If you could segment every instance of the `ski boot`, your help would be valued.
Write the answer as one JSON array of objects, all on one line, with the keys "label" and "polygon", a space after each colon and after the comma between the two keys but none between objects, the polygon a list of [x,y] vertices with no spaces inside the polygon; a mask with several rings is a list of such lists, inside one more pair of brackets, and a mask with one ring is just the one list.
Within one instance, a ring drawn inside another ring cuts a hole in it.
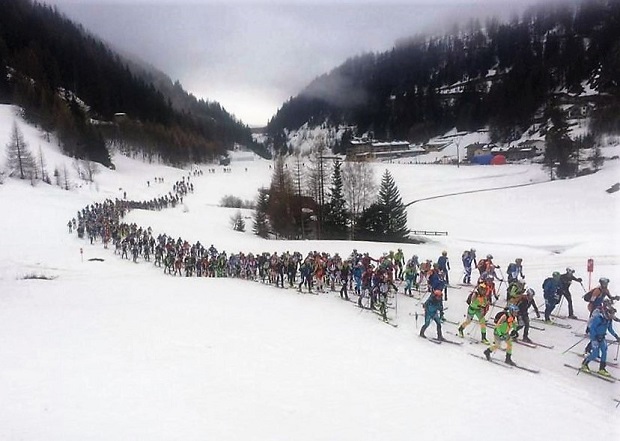
[{"label": "ski boot", "polygon": [[516,366],[516,362],[515,364],[511,357],[511,354],[506,353],[505,363],[511,366]]},{"label": "ski boot", "polygon": [[528,336],[524,336],[522,339],[523,342],[530,343],[534,343],[529,338]]},{"label": "ski boot", "polygon": [[600,365],[600,367],[597,373],[602,376],[609,377],[612,375],[606,370],[606,364],[605,362],[601,362]]},{"label": "ski boot", "polygon": [[427,327],[423,326],[420,331],[419,336],[422,338],[426,338],[425,333],[426,328]]},{"label": "ski boot", "polygon": [[486,348],[484,352],[485,358],[488,360],[486,361],[491,361],[491,352],[490,348]]},{"label": "ski boot", "polygon": [[463,330],[464,329],[460,326],[459,325],[458,332],[459,337],[464,338]]},{"label": "ski boot", "polygon": [[438,327],[437,332],[437,340],[440,341],[445,341],[445,339],[442,334],[442,330],[441,327]]},{"label": "ski boot", "polygon": [[486,333],[483,333],[482,335],[481,342],[486,345],[490,345],[490,343],[487,339],[486,337]]},{"label": "ski boot", "polygon": [[587,372],[587,373],[591,372],[587,362],[584,360],[580,368],[580,371]]}]

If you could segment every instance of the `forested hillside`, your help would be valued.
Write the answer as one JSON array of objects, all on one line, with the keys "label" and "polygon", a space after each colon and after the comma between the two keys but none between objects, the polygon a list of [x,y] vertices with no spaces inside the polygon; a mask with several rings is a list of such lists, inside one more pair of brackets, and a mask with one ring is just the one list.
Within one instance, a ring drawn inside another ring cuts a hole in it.
[{"label": "forested hillside", "polygon": [[553,106],[586,98],[593,108],[591,131],[606,132],[620,130],[620,85],[617,80],[620,69],[620,2],[613,0],[585,0],[579,3],[555,2],[530,8],[521,16],[504,23],[492,18],[483,23],[472,21],[443,36],[421,36],[398,42],[390,52],[372,53],[351,58],[332,71],[316,79],[297,96],[286,102],[267,126],[273,139],[282,139],[282,129],[295,129],[307,122],[311,124],[344,124],[356,126],[358,136],[369,131],[378,139],[425,140],[455,126],[460,130],[473,130],[489,125],[492,141],[504,142],[516,139],[537,119]]},{"label": "forested hillside", "polygon": [[183,90],[180,84],[168,82],[124,59],[91,34],[62,15],[54,8],[27,0],[0,0],[0,102],[18,104],[24,109],[27,118],[50,132],[57,134],[66,152],[75,157],[89,159],[110,165],[109,147],[113,145],[129,153],[139,153],[148,158],[157,158],[172,164],[209,160],[223,153],[236,142],[248,145],[252,144],[250,129],[237,120],[218,104],[197,99]]}]

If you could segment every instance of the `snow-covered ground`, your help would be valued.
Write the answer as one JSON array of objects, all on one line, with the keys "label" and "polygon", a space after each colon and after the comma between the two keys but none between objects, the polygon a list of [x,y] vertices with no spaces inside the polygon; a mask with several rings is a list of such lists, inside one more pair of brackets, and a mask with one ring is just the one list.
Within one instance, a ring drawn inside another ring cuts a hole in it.
[{"label": "snow-covered ground", "polygon": [[[68,234],[67,221],[86,205],[126,194],[129,199],[144,200],[167,194],[186,171],[115,156],[116,171],[102,169],[92,184],[83,183],[68,192],[58,187],[7,179],[0,189],[0,440],[6,440],[324,440],[461,440],[500,436],[532,440],[618,439],[619,386],[569,370],[563,363],[579,364],[577,355],[562,352],[580,340],[571,331],[583,331],[583,323],[571,320],[572,330],[547,326],[544,331],[531,330],[531,339],[554,346],[553,350],[514,345],[515,362],[540,369],[539,375],[499,367],[467,355],[482,352],[481,344],[437,345],[418,338],[420,302],[400,294],[390,315],[399,328],[384,325],[372,314],[339,299],[337,292],[313,296],[243,280],[170,277],[148,262],[128,263],[104,248]],[[491,252],[502,269],[517,256],[523,258],[527,284],[536,290],[538,303],[542,305],[541,282],[553,272],[572,265],[587,286],[586,259],[595,259],[593,278],[610,277],[612,294],[620,293],[619,213],[618,194],[604,191],[620,180],[619,161],[608,161],[599,173],[574,180],[547,182],[546,173],[536,165],[466,166],[375,164],[377,180],[389,168],[408,207],[410,229],[447,231],[449,235],[431,238],[423,245],[325,241],[267,241],[252,235],[250,218],[245,233],[232,231],[228,218],[237,211],[216,206],[225,194],[254,200],[258,189],[271,181],[269,161],[234,161],[229,174],[218,171],[191,178],[196,190],[181,206],[159,212],[133,211],[127,220],[155,230],[230,252],[319,251],[348,255],[354,247],[375,256],[402,246],[406,256],[435,259],[446,249],[452,262],[451,279],[460,278],[460,253],[476,247],[479,257]],[[0,105],[0,147],[6,144],[15,119],[35,155],[40,146],[50,170],[73,164],[34,129],[16,117],[12,107]],[[466,289],[451,289],[446,318],[460,321],[465,310]],[[577,316],[587,316],[580,284],[572,286]],[[620,146],[605,147],[605,156],[618,155]],[[617,362],[617,345],[610,346],[609,359]],[[480,333],[474,324],[468,330],[474,338]],[[500,187],[531,184],[506,190]]]}]

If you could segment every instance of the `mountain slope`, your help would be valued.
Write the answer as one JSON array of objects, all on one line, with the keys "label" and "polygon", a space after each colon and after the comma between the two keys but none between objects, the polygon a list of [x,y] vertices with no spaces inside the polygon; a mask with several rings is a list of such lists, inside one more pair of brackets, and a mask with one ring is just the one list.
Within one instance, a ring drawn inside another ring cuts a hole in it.
[{"label": "mountain slope", "polygon": [[[185,92],[179,84],[165,89],[154,84],[155,78],[131,69],[128,62],[110,49],[101,41],[57,12],[55,8],[27,0],[2,0],[0,4],[3,12],[0,16],[0,102],[9,102],[23,106],[28,118],[50,131],[57,132],[67,153],[107,163],[103,152],[110,144],[119,145],[129,151],[140,151],[172,163],[183,163],[193,160],[207,160],[224,153],[237,142],[252,146],[250,129],[235,119],[217,104],[198,100]],[[119,114],[123,115],[122,122],[114,117]]]},{"label": "mountain slope", "polygon": [[271,120],[268,128],[273,137],[285,129],[296,129],[305,123],[315,125],[327,122],[331,125],[347,124],[356,126],[358,136],[369,131],[378,139],[424,140],[456,126],[460,130],[470,131],[489,125],[492,141],[510,141],[518,138],[536,119],[552,98],[570,104],[589,102],[596,108],[593,129],[601,131],[616,130],[618,126],[615,109],[620,101],[620,90],[615,79],[620,60],[620,5],[616,1],[594,0],[574,3],[557,2],[528,9],[521,18],[505,23],[490,19],[484,26],[474,20],[452,34],[436,37],[419,37],[400,42],[389,52],[362,55],[350,59],[334,70],[316,79],[297,96],[287,101]]}]

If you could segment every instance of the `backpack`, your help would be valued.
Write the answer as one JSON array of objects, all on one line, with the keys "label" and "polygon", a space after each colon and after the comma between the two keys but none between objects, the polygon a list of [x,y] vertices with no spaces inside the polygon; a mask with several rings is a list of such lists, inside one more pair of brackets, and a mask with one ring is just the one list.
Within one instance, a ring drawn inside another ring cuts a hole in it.
[{"label": "backpack", "polygon": [[496,325],[504,314],[505,316],[505,312],[504,310],[500,310],[495,316],[494,318],[494,322]]},{"label": "backpack", "polygon": [[583,295],[583,300],[587,302],[590,302],[592,299],[592,297],[594,289],[592,290]]},{"label": "backpack", "polygon": [[475,290],[470,292],[466,299],[466,303],[469,305],[470,305],[474,295],[475,291]]}]

